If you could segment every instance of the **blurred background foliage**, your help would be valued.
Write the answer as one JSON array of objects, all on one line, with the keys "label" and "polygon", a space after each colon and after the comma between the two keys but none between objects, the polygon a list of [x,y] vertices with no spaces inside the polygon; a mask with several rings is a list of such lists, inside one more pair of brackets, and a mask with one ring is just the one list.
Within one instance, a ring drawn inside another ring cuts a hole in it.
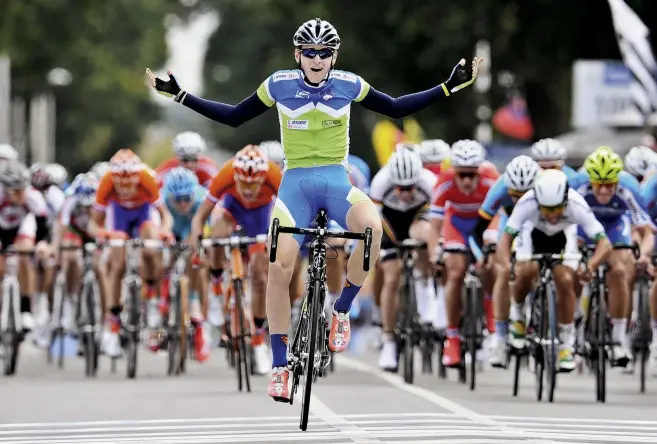
[{"label": "blurred background foliage", "polygon": [[[464,0],[456,2],[357,0],[113,0],[0,0],[0,50],[12,58],[12,96],[28,98],[42,90],[53,90],[57,101],[57,160],[74,169],[80,169],[124,146],[138,146],[151,123],[174,118],[155,103],[143,81],[144,67],[162,68],[168,58],[166,33],[174,15],[183,21],[209,10],[218,11],[221,23],[210,39],[203,70],[203,97],[235,104],[253,92],[263,80],[275,70],[294,68],[292,34],[303,21],[318,16],[329,20],[338,30],[343,41],[338,60],[338,68],[357,72],[379,90],[396,96],[430,88],[443,81],[459,58],[472,56],[476,42],[484,37],[491,43],[493,83],[489,98],[494,108],[505,102],[507,91],[496,84],[496,74],[503,70],[512,72],[526,99],[537,138],[552,136],[569,128],[572,63],[577,58],[616,59],[620,58],[607,3],[602,0]],[[427,136],[451,140],[472,136],[476,123],[474,94],[466,90],[417,114]],[[278,120],[272,111],[236,130],[216,123],[209,126],[213,140],[228,151],[235,151],[245,144],[278,137]],[[373,161],[370,132],[376,118],[357,105],[352,107],[352,152]],[[654,29],[657,21],[657,0],[628,0],[628,4]],[[69,86],[52,87],[45,78],[54,67],[65,67],[73,77]]]}]

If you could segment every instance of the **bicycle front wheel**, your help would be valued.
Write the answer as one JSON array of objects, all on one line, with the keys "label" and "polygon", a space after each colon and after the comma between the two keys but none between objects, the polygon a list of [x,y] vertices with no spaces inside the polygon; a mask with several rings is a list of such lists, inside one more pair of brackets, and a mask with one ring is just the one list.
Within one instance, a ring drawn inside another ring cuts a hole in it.
[{"label": "bicycle front wheel", "polygon": [[638,284],[638,299],[637,308],[638,314],[637,318],[638,326],[637,330],[638,334],[635,343],[635,349],[638,349],[636,355],[640,365],[640,392],[645,393],[646,366],[649,355],[649,349],[651,330],[649,315],[649,295],[650,289],[647,281],[643,280]]},{"label": "bicycle front wheel", "polygon": [[99,353],[96,335],[96,327],[99,323],[96,304],[100,302],[99,293],[96,293],[97,289],[92,281],[84,281],[81,294],[79,298],[84,308],[84,314],[85,318],[83,328],[83,334],[85,362],[85,372],[86,376],[91,377],[96,376],[98,365],[98,357]]},{"label": "bicycle front wheel", "polygon": [[180,282],[177,278],[173,286],[173,291],[169,296],[170,300],[168,330],[168,336],[167,340],[168,344],[168,375],[180,375],[181,349],[180,345],[181,333],[181,328],[182,316]]},{"label": "bicycle front wheel", "polygon": [[403,326],[404,348],[404,381],[408,384],[413,384],[414,378],[414,348],[415,330],[414,322],[416,310],[416,304],[414,290],[414,284],[411,278],[407,275],[404,287],[405,297],[400,299],[406,303],[402,309],[404,315]]},{"label": "bicycle front wheel", "polygon": [[[249,333],[249,326],[245,324],[244,312],[243,305],[244,301],[243,294],[243,283],[240,279],[236,279],[233,283],[235,295],[235,305],[237,316],[236,324],[237,330],[236,341],[237,339],[238,363],[237,367],[240,374],[243,372],[243,377],[247,393],[251,391],[250,380],[251,369],[250,360],[250,349],[247,344],[246,338]],[[240,391],[242,377],[240,375]]]},{"label": "bicycle front wheel", "polygon": [[[304,391],[302,400],[302,404],[300,424],[300,429],[306,432],[308,421],[312,386],[315,369],[315,356],[320,328],[319,324],[321,306],[320,301],[322,301],[323,284],[319,281],[315,281],[312,288],[312,293],[308,295],[308,302],[310,305],[308,325],[309,337],[307,344],[304,368],[305,372],[304,377]],[[325,328],[322,324],[321,329]]]},{"label": "bicycle front wheel", "polygon": [[549,324],[548,335],[545,347],[545,366],[547,371],[548,395],[548,401],[553,403],[556,383],[558,365],[557,356],[558,342],[559,344],[557,324],[556,299],[552,286],[547,286],[544,293],[547,299],[548,309],[548,320]]},{"label": "bicycle front wheel", "polygon": [[469,386],[470,390],[474,390],[476,385],[476,374],[477,352],[478,341],[481,329],[480,327],[481,317],[479,306],[480,295],[477,287],[471,285],[467,290],[467,297],[468,301],[466,306],[468,310],[467,344],[470,357],[469,378],[470,381]]},{"label": "bicycle front wheel", "polygon": [[127,344],[127,377],[133,380],[136,376],[139,335],[140,318],[139,301],[139,296],[141,292],[140,285],[128,285],[128,321]]},{"label": "bicycle front wheel", "polygon": [[600,285],[596,300],[597,306],[596,315],[597,329],[597,352],[598,356],[597,365],[597,400],[602,403],[606,403],[606,367],[607,355],[606,350],[608,326],[607,325],[607,315],[604,286]]}]

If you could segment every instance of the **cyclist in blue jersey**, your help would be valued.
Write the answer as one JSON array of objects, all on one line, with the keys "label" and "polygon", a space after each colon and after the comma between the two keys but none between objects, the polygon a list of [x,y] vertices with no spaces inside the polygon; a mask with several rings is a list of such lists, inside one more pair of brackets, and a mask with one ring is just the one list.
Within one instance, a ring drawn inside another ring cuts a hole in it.
[{"label": "cyclist in blue jersey", "polygon": [[[584,198],[596,217],[601,222],[612,245],[628,245],[632,243],[631,233],[632,225],[636,228],[641,238],[639,258],[636,262],[636,266],[645,267],[649,265],[654,244],[654,236],[650,219],[643,206],[643,201],[638,182],[629,174],[623,171],[623,163],[620,157],[612,151],[599,148],[586,158],[584,165],[588,173],[588,181],[579,187],[578,191]],[[607,275],[607,283],[611,296],[609,300],[609,312],[612,319],[612,339],[615,344],[612,348],[611,362],[613,366],[626,367],[630,359],[630,349],[626,329],[627,325],[626,316],[630,301],[630,285],[634,278],[635,269],[635,260],[630,250],[614,250],[607,259],[608,270]],[[579,237],[588,240],[582,231]]]},{"label": "cyclist in blue jersey", "polygon": [[657,165],[657,154],[649,148],[644,146],[635,146],[629,150],[629,151],[626,155],[624,164],[625,166],[625,170],[636,178],[639,183],[642,183],[644,179]]},{"label": "cyclist in blue jersey", "polygon": [[[533,187],[535,177],[539,171],[539,165],[528,156],[522,155],[514,158],[507,166],[503,175],[499,178],[488,192],[479,212],[479,219],[472,236],[479,246],[483,245],[486,231],[490,223],[495,216],[499,212],[500,219],[497,239],[504,233],[507,220],[518,200],[529,190]],[[495,331],[491,344],[490,364],[494,367],[506,367],[507,341],[510,309],[509,288],[509,276],[504,273],[507,268],[503,264],[495,263],[495,278],[492,295],[494,307]]]},{"label": "cyclist in blue jersey", "polygon": [[[167,172],[163,178],[162,197],[173,219],[173,226],[172,231],[177,242],[186,242],[191,246],[195,246],[195,239],[189,239],[191,233],[193,216],[205,198],[207,191],[199,182],[196,173],[184,167],[175,167]],[[195,267],[189,264],[188,273],[190,289],[189,293],[190,303],[190,317],[195,330],[194,344],[195,350],[195,358],[200,362],[204,362],[209,357],[210,349],[210,339],[209,335],[210,329],[205,320],[207,314],[208,294],[208,278],[202,268]]]},{"label": "cyclist in blue jersey", "polygon": [[[158,79],[148,68],[146,74],[151,85],[162,94],[213,120],[235,127],[263,113],[273,106],[277,107],[287,166],[271,217],[279,219],[283,226],[308,226],[320,208],[325,208],[330,218],[350,230],[362,232],[369,226],[373,232],[372,259],[378,256],[382,230],[378,212],[369,197],[350,183],[344,162],[348,156],[350,104],[356,101],[368,109],[396,119],[419,111],[439,99],[448,96],[474,83],[482,58],[476,58],[470,63],[460,60],[446,81],[426,91],[395,98],[378,91],[358,75],[334,69],[340,43],[338,33],[329,22],[318,18],[303,23],[293,36],[296,69],[277,71],[265,80],[255,92],[237,105],[229,105],[196,97],[182,89],[169,70],[169,80]],[[287,355],[287,332],[290,320],[290,306],[287,292],[303,236],[280,235],[277,259],[270,267],[267,289],[267,310],[273,356],[273,369],[268,394],[278,401],[289,402]],[[349,309],[367,275],[362,268],[364,246],[360,241],[349,261],[344,288],[334,307],[329,342],[330,349],[337,353],[346,349],[350,339]]]},{"label": "cyclist in blue jersey", "polygon": [[369,191],[371,176],[371,172],[367,163],[359,157],[349,153],[348,158],[348,170],[349,178],[352,184],[359,189],[367,194]]}]

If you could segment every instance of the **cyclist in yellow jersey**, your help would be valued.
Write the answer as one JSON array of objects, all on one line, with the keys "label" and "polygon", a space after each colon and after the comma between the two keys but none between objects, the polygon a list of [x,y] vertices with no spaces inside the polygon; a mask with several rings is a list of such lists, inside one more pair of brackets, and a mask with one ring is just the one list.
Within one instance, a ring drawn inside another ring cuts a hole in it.
[{"label": "cyclist in yellow jersey", "polygon": [[[340,40],[336,29],[328,22],[317,17],[302,24],[293,36],[296,69],[277,71],[263,82],[256,92],[235,106],[203,99],[194,96],[181,89],[170,71],[168,80],[159,79],[148,69],[146,74],[151,85],[161,93],[211,119],[235,127],[263,113],[276,104],[278,111],[286,163],[286,169],[271,217],[280,219],[281,225],[308,227],[320,208],[326,209],[331,219],[352,231],[362,232],[369,226],[373,232],[372,257],[378,257],[382,231],[380,218],[374,205],[365,193],[352,186],[346,169],[349,146],[349,119],[351,102],[358,102],[368,109],[395,118],[400,118],[421,110],[440,98],[449,96],[474,82],[482,59],[476,58],[470,63],[460,60],[446,81],[426,91],[395,98],[379,92],[357,74],[333,69],[337,59]],[[290,320],[289,285],[303,236],[280,235],[277,259],[270,266],[267,289],[267,310],[273,356],[273,370],[267,394],[278,401],[289,402],[289,371],[287,367],[287,332]],[[334,305],[328,346],[335,352],[343,352],[350,340],[349,308],[368,274],[362,270],[364,247],[360,241],[350,258],[344,289]]]}]

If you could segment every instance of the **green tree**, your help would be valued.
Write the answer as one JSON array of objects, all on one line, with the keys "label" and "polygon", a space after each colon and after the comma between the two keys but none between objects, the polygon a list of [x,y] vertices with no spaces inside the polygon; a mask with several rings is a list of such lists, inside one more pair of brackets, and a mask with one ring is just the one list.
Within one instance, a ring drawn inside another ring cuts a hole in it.
[{"label": "green tree", "polygon": [[[57,100],[56,159],[74,170],[79,170],[100,159],[106,159],[115,149],[136,145],[145,126],[157,119],[159,110],[151,102],[148,89],[144,86],[143,71],[146,66],[161,66],[167,55],[164,21],[168,14],[176,13],[183,15],[189,11],[176,0],[113,0],[108,2],[89,0],[4,0],[3,13],[0,17],[0,51],[8,53],[12,61],[12,94],[27,99],[34,94],[44,91],[53,91]],[[57,67],[63,67],[72,74],[72,83],[67,86],[53,89],[46,80],[48,72]]]}]

